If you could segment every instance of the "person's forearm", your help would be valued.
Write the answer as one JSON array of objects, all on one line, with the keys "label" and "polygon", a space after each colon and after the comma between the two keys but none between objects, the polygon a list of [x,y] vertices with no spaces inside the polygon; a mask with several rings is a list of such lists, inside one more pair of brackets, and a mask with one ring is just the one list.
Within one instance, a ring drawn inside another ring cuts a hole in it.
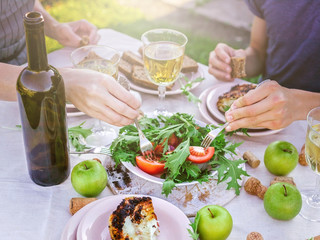
[{"label": "person's forearm", "polygon": [[37,0],[35,1],[34,10],[39,12],[43,15],[45,22],[45,35],[47,35],[49,37],[56,39],[56,28],[60,23],[51,16],[43,7],[39,0]]},{"label": "person's forearm", "polygon": [[304,91],[305,90],[291,89],[292,93],[293,91],[295,102],[293,103],[297,105],[296,110],[297,108],[296,115],[295,121],[296,120],[305,120],[309,111],[314,108],[320,106],[320,93]]},{"label": "person's forearm", "polygon": [[263,72],[265,64],[264,59],[260,56],[258,52],[253,49],[253,48],[249,46],[245,51],[246,55],[246,73],[247,77],[254,77],[259,75]]},{"label": "person's forearm", "polygon": [[266,29],[266,23],[264,20],[257,17],[254,17],[251,33],[250,46],[245,50],[246,56],[246,72],[248,77],[252,77],[257,76],[263,73],[265,65],[266,56],[266,52],[268,41]]},{"label": "person's forearm", "polygon": [[16,89],[16,82],[21,71],[22,71],[23,67],[2,63],[0,63],[0,79],[1,77],[0,86],[0,100],[11,101],[15,101],[17,100]]}]

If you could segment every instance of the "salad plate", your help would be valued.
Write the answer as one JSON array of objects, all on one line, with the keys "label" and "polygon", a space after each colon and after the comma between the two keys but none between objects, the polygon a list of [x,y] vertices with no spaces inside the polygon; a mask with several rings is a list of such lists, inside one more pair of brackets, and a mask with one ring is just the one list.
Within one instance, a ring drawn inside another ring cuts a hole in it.
[{"label": "salad plate", "polygon": [[[146,195],[114,195],[114,196],[103,198],[90,209],[83,217],[77,229],[77,239],[80,240],[101,239],[106,240],[111,240],[111,239],[108,227],[108,221],[110,216],[124,198],[131,196],[141,197]],[[191,240],[187,229],[190,229],[190,222],[186,215],[178,208],[169,202],[159,198],[151,196],[154,208],[160,227],[160,233],[158,240],[178,239]]]},{"label": "salad plate", "polygon": [[[163,184],[165,180],[166,179],[161,178],[161,176],[159,175],[151,175],[145,172],[138,167],[133,165],[129,162],[122,162],[123,165],[131,172],[137,176],[141,178],[157,184]],[[177,183],[176,186],[178,187],[192,185],[199,183],[198,181],[193,181],[189,182]],[[212,171],[212,172],[210,175],[211,178],[214,178],[217,173],[216,171]]]},{"label": "salad plate", "polygon": [[[191,80],[193,80],[200,77],[200,78],[204,77],[204,73],[200,65],[197,72],[183,73],[181,73],[182,77],[181,75],[180,79],[176,80],[172,89],[166,91],[166,95],[172,95],[181,94],[182,92],[181,87],[184,86],[185,82],[184,77],[188,77]],[[158,90],[156,90],[148,88],[138,85],[133,82],[129,80],[130,81],[130,85],[132,89],[141,92],[156,95],[158,95]],[[199,86],[201,82],[197,82],[192,85],[192,87],[187,90],[191,90]]]},{"label": "salad plate", "polygon": [[[111,144],[112,158],[115,163],[123,165],[126,170],[141,179],[157,185],[162,188],[161,193],[167,196],[172,192],[174,188],[181,190],[183,188],[195,186],[202,182],[208,183],[226,181],[231,183],[237,194],[239,194],[240,184],[236,182],[244,174],[246,174],[242,163],[244,162],[236,151],[237,144],[232,141],[227,140],[223,133],[218,136],[220,144],[214,144],[215,148],[210,150],[212,154],[215,149],[216,153],[214,160],[208,151],[204,154],[197,155],[197,151],[202,151],[199,147],[204,134],[210,131],[213,126],[208,126],[204,123],[195,119],[192,115],[185,113],[175,113],[168,117],[161,116],[156,118],[148,117],[140,120],[140,124],[147,127],[145,133],[147,138],[152,142],[156,143],[157,159],[161,158],[162,154],[166,154],[165,161],[165,168],[143,158],[139,156],[138,161],[139,166],[136,165],[136,156],[140,155],[139,139],[136,128],[132,126],[128,126],[121,129],[118,138]],[[228,171],[219,172],[219,166],[224,166],[220,169],[230,169],[237,168],[235,172]],[[171,149],[170,154],[164,153],[162,147]],[[216,160],[213,170],[209,164]],[[231,176],[226,178],[222,179],[222,175]],[[192,150],[192,158],[188,158],[190,154]],[[159,173],[159,175],[153,175],[152,172]],[[177,134],[179,138],[174,135]]]},{"label": "salad plate", "polygon": [[[137,166],[135,166],[131,163],[122,161],[121,163],[131,172],[136,175],[144,179],[154,183],[161,184],[166,180],[162,178],[161,179],[161,175],[151,175],[147,173],[142,170]],[[176,185],[178,187],[192,185],[193,185],[200,182],[197,181],[192,181],[190,182],[177,183]],[[202,127],[204,127],[206,124],[203,122],[195,119],[196,124],[197,124]],[[216,171],[212,171],[210,175],[211,178],[214,178],[217,173]]]}]

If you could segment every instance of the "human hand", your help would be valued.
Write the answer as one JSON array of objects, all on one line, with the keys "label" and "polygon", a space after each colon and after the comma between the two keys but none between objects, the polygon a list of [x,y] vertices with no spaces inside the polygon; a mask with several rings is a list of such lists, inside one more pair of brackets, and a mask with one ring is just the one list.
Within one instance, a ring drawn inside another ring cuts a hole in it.
[{"label": "human hand", "polygon": [[138,110],[140,106],[140,102],[128,91],[126,90],[113,78],[104,74],[90,70],[84,69],[69,69],[65,68],[59,70],[63,77],[64,78],[67,100],[74,104],[79,110],[93,117],[109,123],[116,126],[124,126],[133,123],[133,120],[139,116]]},{"label": "human hand", "polygon": [[250,91],[245,95],[235,101],[225,115],[228,122],[230,123],[226,130],[231,131],[241,128],[250,128],[259,127],[271,129],[278,129],[286,127],[296,119],[297,112],[298,111],[294,95],[290,89],[281,86],[275,81],[267,81],[255,89]]},{"label": "human hand", "polygon": [[86,20],[82,20],[65,23],[59,23],[55,28],[55,34],[54,38],[59,41],[59,43],[65,46],[74,47],[78,47],[81,45],[81,41],[84,36],[87,36],[89,39],[89,44],[96,44],[100,38],[100,36],[97,32],[97,27],[96,27],[92,24]]},{"label": "human hand", "polygon": [[210,53],[209,60],[209,73],[216,77],[219,80],[223,81],[227,81],[229,82],[234,80],[232,79],[230,74],[232,70],[230,65],[231,59],[234,56],[245,57],[245,51],[241,49],[237,50],[234,49],[227,45],[223,43],[219,43],[214,50]]}]

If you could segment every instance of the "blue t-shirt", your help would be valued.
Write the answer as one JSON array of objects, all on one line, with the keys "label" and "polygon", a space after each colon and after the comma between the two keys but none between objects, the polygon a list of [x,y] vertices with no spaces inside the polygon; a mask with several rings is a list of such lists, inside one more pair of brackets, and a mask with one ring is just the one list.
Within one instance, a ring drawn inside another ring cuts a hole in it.
[{"label": "blue t-shirt", "polygon": [[320,0],[246,0],[250,9],[256,16],[265,20],[266,24],[268,41],[266,62],[263,77],[265,79],[270,79],[278,81],[281,85],[286,87],[306,90],[320,93]]}]

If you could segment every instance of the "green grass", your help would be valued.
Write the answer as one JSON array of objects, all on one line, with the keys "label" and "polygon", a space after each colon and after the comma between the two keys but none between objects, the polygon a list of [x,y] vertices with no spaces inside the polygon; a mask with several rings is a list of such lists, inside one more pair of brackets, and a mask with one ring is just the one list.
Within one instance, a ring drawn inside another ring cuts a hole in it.
[{"label": "green grass", "polygon": [[[186,54],[197,61],[203,64],[208,65],[209,54],[215,47],[219,41],[204,35],[195,34],[189,30],[177,26],[172,23],[166,23],[155,20],[148,20],[139,9],[121,4],[119,0],[42,0],[42,3],[49,13],[60,22],[65,22],[74,21],[82,19],[86,19],[95,25],[99,28],[111,28],[118,31],[138,39],[146,31],[155,28],[171,28],[183,32],[188,38],[188,43],[186,47]],[[47,37],[47,49],[49,53],[63,47],[56,41]],[[210,0],[198,0],[197,4],[202,5]],[[245,79],[252,82],[257,82],[257,78]]]},{"label": "green grass", "polygon": [[[116,0],[96,0],[92,1],[88,0],[58,0],[52,1],[41,1],[49,13],[60,22],[65,22],[74,21],[82,19],[86,19],[97,26],[99,28],[111,28],[129,35],[139,40],[142,33],[153,28],[173,28],[186,34],[189,40],[186,49],[186,54],[193,58],[199,62],[207,65],[209,54],[214,48],[218,42],[209,37],[196,35],[187,30],[168,23],[164,23],[154,20],[148,20],[139,9],[122,5]],[[47,49],[49,53],[63,47],[55,40],[47,38]]]},{"label": "green grass", "polygon": [[155,28],[169,28],[177,30],[183,32],[188,37],[188,41],[186,49],[186,54],[188,55],[197,61],[203,64],[207,65],[210,51],[212,51],[218,42],[208,37],[204,36],[195,35],[185,29],[172,25],[167,24],[159,23],[155,21],[150,21],[140,20],[130,24],[118,24],[111,27],[116,30],[127,34],[135,38],[140,39],[140,36],[146,31]]}]

